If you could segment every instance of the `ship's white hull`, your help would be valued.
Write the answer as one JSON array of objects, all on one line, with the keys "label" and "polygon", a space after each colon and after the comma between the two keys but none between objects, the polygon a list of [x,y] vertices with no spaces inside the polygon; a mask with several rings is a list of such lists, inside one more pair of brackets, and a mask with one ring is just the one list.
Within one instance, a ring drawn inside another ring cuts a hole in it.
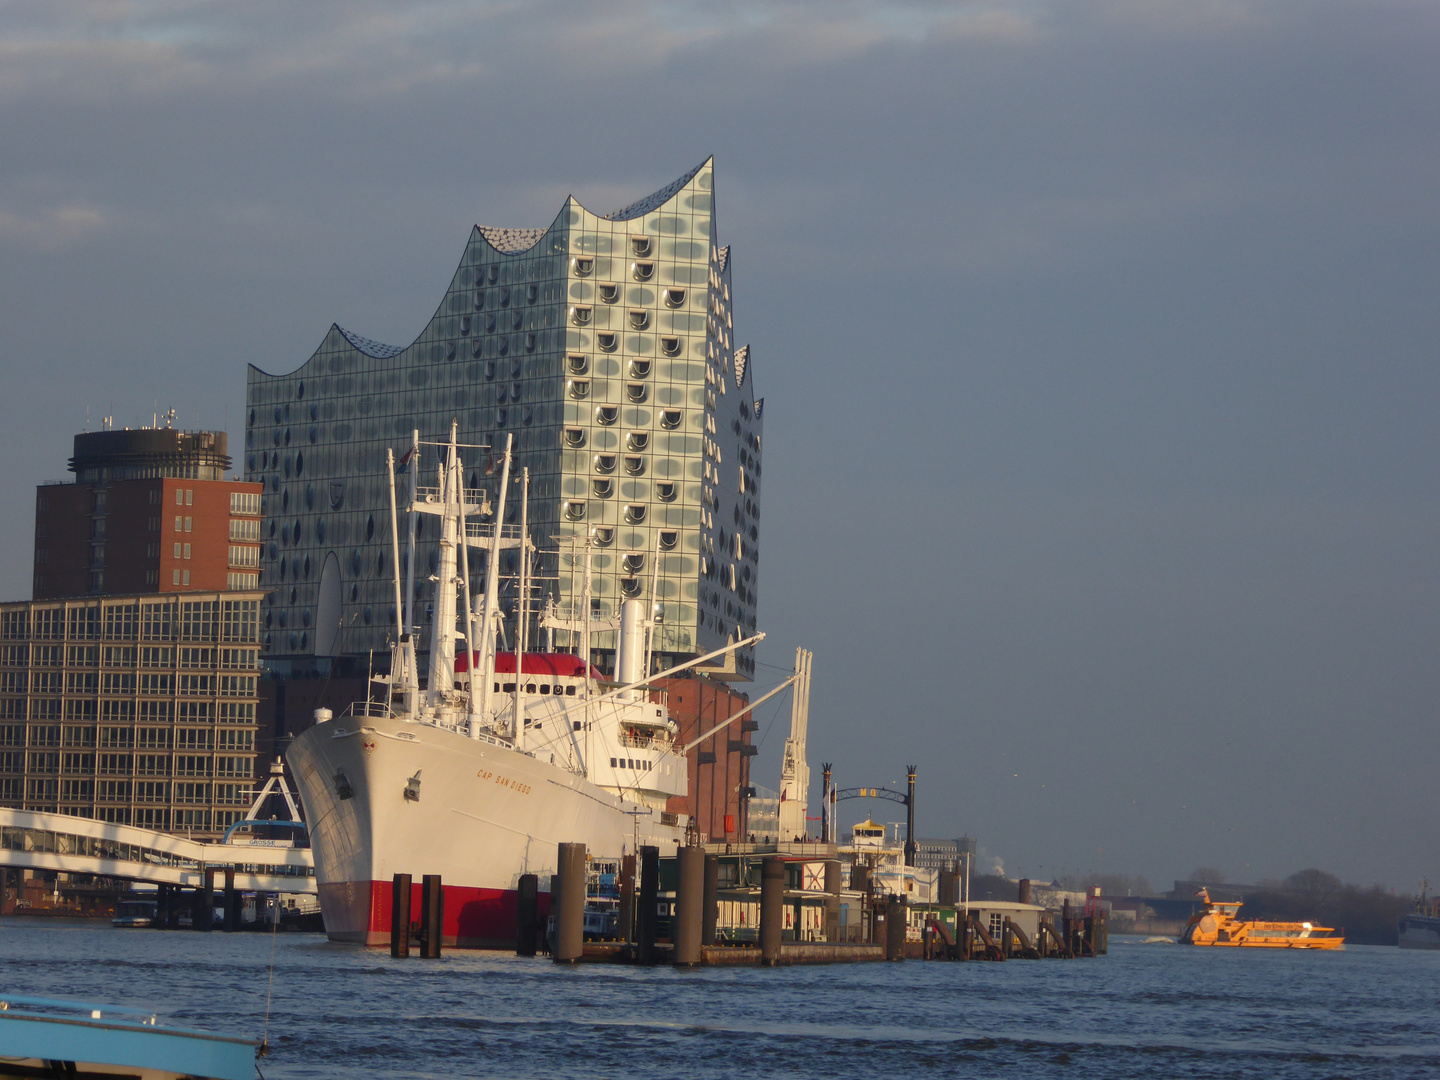
[{"label": "ship's white hull", "polygon": [[[658,809],[621,799],[574,773],[510,748],[426,724],[389,718],[349,716],[317,725],[295,740],[286,754],[304,804],[314,855],[318,891],[328,936],[333,940],[377,945],[390,943],[392,875],[407,872],[413,879],[412,910],[418,912],[421,875],[440,874],[444,890],[444,943],[460,947],[514,948],[516,938],[516,897],[521,874],[538,875],[542,916],[548,909],[550,884],[559,842],[583,842],[592,854],[616,857],[645,845],[672,846],[684,841],[681,827],[662,824]],[[419,797],[407,798],[407,786]]]}]

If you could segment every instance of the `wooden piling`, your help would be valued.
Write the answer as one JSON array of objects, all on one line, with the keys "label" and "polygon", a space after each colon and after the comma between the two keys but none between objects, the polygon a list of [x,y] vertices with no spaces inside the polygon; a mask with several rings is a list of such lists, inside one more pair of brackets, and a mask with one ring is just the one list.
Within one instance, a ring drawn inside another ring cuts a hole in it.
[{"label": "wooden piling", "polygon": [[238,893],[235,885],[236,873],[234,866],[226,866],[224,873],[224,915],[223,928],[225,932],[234,932],[240,930],[241,916],[241,898]]},{"label": "wooden piling", "polygon": [[839,860],[827,860],[824,864],[824,889],[827,895],[824,913],[824,937],[827,942],[837,942],[840,937],[839,914],[840,916],[841,866]]},{"label": "wooden piling", "polygon": [[519,879],[517,894],[517,928],[516,951],[517,956],[532,957],[536,955],[537,947],[538,907],[538,876],[534,874],[522,874]]},{"label": "wooden piling", "polygon": [[392,876],[391,919],[391,958],[408,958],[410,941],[411,901],[412,880],[411,875],[397,873]]},{"label": "wooden piling", "polygon": [[203,873],[203,885],[200,893],[198,906],[199,910],[192,909],[192,929],[209,932],[213,929],[213,902],[215,875],[214,869],[210,867],[205,867]]},{"label": "wooden piling", "polygon": [[420,929],[421,958],[434,959],[441,957],[444,914],[444,901],[441,875],[424,875],[422,879],[422,891]]},{"label": "wooden piling", "polygon": [[640,851],[640,883],[638,905],[638,924],[636,958],[638,964],[650,965],[655,962],[655,947],[658,931],[659,849],[654,846],[641,846]]},{"label": "wooden piling", "polygon": [[718,855],[706,854],[704,858],[704,879],[701,942],[703,948],[715,945],[718,918]]},{"label": "wooden piling", "polygon": [[885,925],[885,955],[887,961],[903,961],[905,946],[907,923],[907,905],[902,897],[893,895],[888,898],[886,906]]},{"label": "wooden piling", "polygon": [[784,892],[786,881],[786,867],[782,858],[772,856],[766,858],[762,864],[759,923],[759,938],[762,966],[773,966],[779,963],[783,938]]},{"label": "wooden piling", "polygon": [[554,919],[554,935],[553,958],[556,963],[576,963],[583,957],[584,937],[584,914],[586,895],[586,848],[584,844],[572,843],[560,843],[558,850],[556,874],[552,878],[551,909]]},{"label": "wooden piling", "polygon": [[699,847],[681,847],[678,852],[678,877],[676,893],[676,909],[672,933],[673,947],[673,963],[677,966],[694,966],[701,962],[704,889],[705,853]]},{"label": "wooden piling", "polygon": [[636,940],[636,924],[635,913],[637,861],[634,854],[622,855],[621,866],[620,899],[619,908],[619,936],[622,941],[629,942]]}]

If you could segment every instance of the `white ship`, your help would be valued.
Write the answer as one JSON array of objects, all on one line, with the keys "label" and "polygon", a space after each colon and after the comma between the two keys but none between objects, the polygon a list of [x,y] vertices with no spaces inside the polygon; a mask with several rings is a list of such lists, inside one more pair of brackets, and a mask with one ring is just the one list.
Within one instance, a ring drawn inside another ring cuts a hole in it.
[{"label": "white ship", "polygon": [[[320,709],[314,725],[286,751],[307,814],[325,930],[332,940],[382,945],[390,941],[392,875],[412,874],[418,911],[420,875],[440,874],[444,893],[443,942],[458,947],[514,947],[516,936],[516,901],[520,875],[538,874],[542,921],[546,913],[559,842],[583,842],[594,856],[618,857],[646,844],[672,848],[686,839],[687,749],[677,744],[678,727],[646,693],[646,619],[637,600],[621,605],[615,685],[601,683],[601,674],[574,655],[522,652],[518,678],[514,653],[496,653],[498,550],[528,543],[523,495],[519,529],[472,519],[504,523],[511,461],[507,443],[494,515],[478,492],[464,489],[461,449],[452,430],[450,443],[439,445],[438,487],[417,487],[419,437],[411,449],[411,511],[440,518],[440,552],[427,685],[420,688],[409,615],[397,614],[397,639],[383,700],[357,704],[337,719]],[[466,548],[488,551],[484,596],[479,611],[472,610]],[[389,459],[396,612],[403,613],[393,453]],[[655,676],[669,675],[760,639],[758,635]],[[589,656],[589,625],[583,621],[572,628],[581,635],[581,656]],[[527,557],[520,558],[520,596],[527,596]],[[517,640],[527,640],[523,604]],[[410,569],[413,576],[414,529],[410,528]],[[412,576],[404,598],[415,596]]]}]

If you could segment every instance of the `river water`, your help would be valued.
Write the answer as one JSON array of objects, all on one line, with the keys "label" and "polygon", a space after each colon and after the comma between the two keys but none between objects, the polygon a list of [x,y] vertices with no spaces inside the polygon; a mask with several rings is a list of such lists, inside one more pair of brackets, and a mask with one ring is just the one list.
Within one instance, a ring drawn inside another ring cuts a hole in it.
[{"label": "river water", "polygon": [[385,951],[331,944],[316,936],[143,931],[0,918],[0,991],[144,1006],[160,1012],[163,1022],[258,1038],[263,1035],[274,948],[269,1055],[258,1064],[267,1079],[328,1078],[613,1077],[701,1080],[711,1077],[1023,1077],[1288,1078],[1440,1076],[1440,954],[1355,945],[1338,954],[1199,949],[1112,936],[1109,956],[1077,961],[868,964],[770,969],[648,970],[609,965],[566,967],[499,954],[451,952],[438,961],[392,960]]}]

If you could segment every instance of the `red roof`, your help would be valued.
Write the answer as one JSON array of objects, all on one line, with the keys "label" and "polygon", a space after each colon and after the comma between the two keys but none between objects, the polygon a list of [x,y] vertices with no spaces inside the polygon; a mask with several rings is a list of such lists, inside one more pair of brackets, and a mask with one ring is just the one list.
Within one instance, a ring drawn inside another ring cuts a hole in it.
[{"label": "red roof", "polygon": [[[523,673],[531,675],[544,675],[579,678],[585,675],[584,663],[577,655],[559,653],[534,653],[528,652],[523,654]],[[513,674],[515,670],[515,653],[497,653],[495,660],[495,674]],[[455,659],[456,674],[468,672],[472,656],[478,661],[478,653],[469,655],[460,652]],[[591,679],[608,681],[604,675],[592,665],[590,669]]]}]

